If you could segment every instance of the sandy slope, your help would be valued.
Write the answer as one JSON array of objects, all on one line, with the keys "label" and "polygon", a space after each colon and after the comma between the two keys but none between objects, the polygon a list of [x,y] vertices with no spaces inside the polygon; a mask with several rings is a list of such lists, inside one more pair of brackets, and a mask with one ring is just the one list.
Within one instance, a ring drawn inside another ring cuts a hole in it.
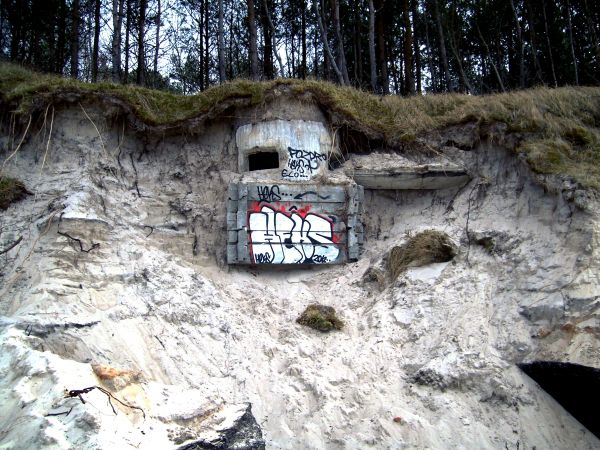
[{"label": "sandy slope", "polygon": [[[217,411],[250,402],[269,448],[531,448],[598,448],[600,442],[514,365],[519,362],[539,358],[576,362],[600,368],[597,337],[584,329],[598,330],[600,223],[592,202],[585,211],[564,198],[583,193],[548,194],[534,181],[522,164],[500,147],[484,143],[471,153],[444,147],[445,155],[477,175],[462,191],[366,192],[365,209],[368,244],[359,263],[287,271],[229,267],[223,265],[225,183],[237,179],[230,124],[213,124],[199,137],[183,137],[143,142],[102,121],[94,112],[103,140],[79,110],[57,113],[50,154],[42,171],[43,135],[29,141],[4,170],[24,180],[35,194],[1,215],[1,247],[22,235],[24,243],[3,256],[0,297],[0,397],[4,408],[0,420],[0,448],[169,448],[184,440],[185,430]],[[429,227],[445,231],[459,246],[459,255],[451,262],[413,269],[394,282],[381,287],[361,281],[370,266],[382,266],[384,254],[411,234]],[[346,324],[342,331],[325,335],[295,324],[296,317],[312,301],[336,307]],[[84,405],[78,398],[63,399],[63,390],[102,385],[126,402],[142,407],[146,414],[118,405],[116,416],[101,391],[86,393]],[[127,372],[109,381],[99,379],[92,364],[101,364]],[[493,253],[474,242],[483,235],[495,239]],[[69,416],[45,416],[72,408]]]}]

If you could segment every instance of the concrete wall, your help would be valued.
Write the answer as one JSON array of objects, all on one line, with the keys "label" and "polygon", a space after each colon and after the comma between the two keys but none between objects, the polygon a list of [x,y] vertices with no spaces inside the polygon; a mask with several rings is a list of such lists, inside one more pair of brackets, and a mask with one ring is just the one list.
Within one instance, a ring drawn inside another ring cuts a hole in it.
[{"label": "concrete wall", "polygon": [[247,183],[229,184],[227,219],[228,243],[227,259],[229,264],[338,264],[358,259],[363,240],[363,231],[361,219],[363,192],[362,187],[352,184],[335,186],[329,185],[278,183],[273,184]]},{"label": "concrete wall", "polygon": [[240,172],[245,172],[249,170],[248,161],[248,155],[265,150],[276,150],[279,154],[279,166],[282,179],[293,182],[298,181],[308,181],[327,171],[329,154],[338,152],[328,131],[321,122],[297,120],[273,120],[270,121],[244,125],[238,128],[236,134],[236,143],[238,150],[238,164]]}]

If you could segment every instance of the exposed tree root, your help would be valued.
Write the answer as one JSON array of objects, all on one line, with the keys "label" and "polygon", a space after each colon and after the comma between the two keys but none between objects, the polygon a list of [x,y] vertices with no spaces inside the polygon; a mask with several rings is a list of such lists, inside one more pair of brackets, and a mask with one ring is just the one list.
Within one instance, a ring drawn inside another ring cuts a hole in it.
[{"label": "exposed tree root", "polygon": [[117,398],[109,391],[101,387],[97,386],[93,386],[81,389],[69,390],[65,390],[64,398],[79,398],[84,405],[86,403],[83,397],[83,395],[88,393],[95,389],[96,389],[103,393],[107,396],[109,405],[116,416],[117,413],[111,400],[114,400],[120,404],[128,408],[137,410],[141,411],[144,418],[146,418],[145,411],[140,407],[128,404],[122,401]]}]

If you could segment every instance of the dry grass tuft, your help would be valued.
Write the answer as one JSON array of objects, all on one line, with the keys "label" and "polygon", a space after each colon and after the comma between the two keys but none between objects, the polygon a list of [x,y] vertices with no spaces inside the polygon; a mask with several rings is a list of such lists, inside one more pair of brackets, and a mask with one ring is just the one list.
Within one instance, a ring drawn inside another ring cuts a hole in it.
[{"label": "dry grass tuft", "polygon": [[337,317],[335,308],[318,304],[310,304],[296,321],[298,323],[322,332],[328,332],[332,330],[338,330],[342,329],[344,325],[343,321]]},{"label": "dry grass tuft", "polygon": [[426,230],[409,239],[403,246],[396,246],[391,249],[388,259],[388,270],[392,280],[394,280],[409,267],[417,267],[432,263],[449,261],[455,256],[457,251],[456,247],[445,233],[434,230]]},{"label": "dry grass tuft", "polygon": [[0,209],[5,210],[12,204],[26,197],[30,193],[22,182],[14,178],[1,176],[0,179]]}]

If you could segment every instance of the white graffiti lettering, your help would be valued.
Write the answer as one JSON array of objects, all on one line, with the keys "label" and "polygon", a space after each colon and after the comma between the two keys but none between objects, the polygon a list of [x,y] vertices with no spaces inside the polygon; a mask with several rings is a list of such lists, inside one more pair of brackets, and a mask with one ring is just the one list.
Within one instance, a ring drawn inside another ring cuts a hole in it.
[{"label": "white graffiti lettering", "polygon": [[249,215],[248,225],[254,262],[258,264],[321,264],[335,261],[339,255],[339,249],[333,240],[333,228],[331,222],[315,214],[309,213],[303,218],[297,213],[287,213],[277,212],[270,207],[264,205],[259,212],[254,212]]},{"label": "white graffiti lettering", "polygon": [[314,171],[318,169],[321,161],[327,161],[327,155],[312,151],[299,150],[288,147],[289,158],[286,167],[282,171],[282,177],[287,179],[298,180],[309,180],[312,176]]}]

